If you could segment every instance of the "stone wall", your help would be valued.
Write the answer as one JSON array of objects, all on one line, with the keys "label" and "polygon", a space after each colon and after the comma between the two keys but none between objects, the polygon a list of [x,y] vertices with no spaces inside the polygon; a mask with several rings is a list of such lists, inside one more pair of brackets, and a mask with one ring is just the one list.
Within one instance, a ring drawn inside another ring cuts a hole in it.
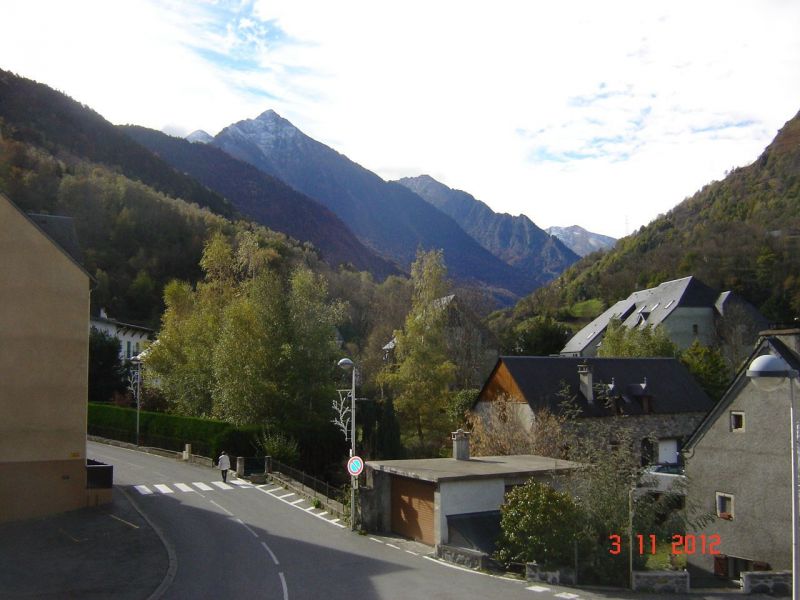
[{"label": "stone wall", "polygon": [[787,596],[791,595],[792,585],[792,576],[791,571],[750,571],[741,573],[742,591],[746,594],[769,594],[777,596]]},{"label": "stone wall", "polygon": [[682,594],[688,594],[690,589],[690,577],[688,571],[634,571],[633,576],[633,587],[635,591],[643,591],[659,593]]}]

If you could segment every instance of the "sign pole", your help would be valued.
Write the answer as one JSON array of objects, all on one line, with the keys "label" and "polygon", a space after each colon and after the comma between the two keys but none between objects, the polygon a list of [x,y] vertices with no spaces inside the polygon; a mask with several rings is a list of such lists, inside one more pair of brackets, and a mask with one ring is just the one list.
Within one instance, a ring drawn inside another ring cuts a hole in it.
[{"label": "sign pole", "polygon": [[[352,370],[351,399],[351,449],[350,454],[351,458],[356,456],[355,438],[356,432],[355,424],[356,410],[356,366],[354,363]],[[357,477],[351,475],[351,496],[350,500],[351,514],[351,531],[355,531],[356,527],[356,495],[355,491],[356,487]]]}]

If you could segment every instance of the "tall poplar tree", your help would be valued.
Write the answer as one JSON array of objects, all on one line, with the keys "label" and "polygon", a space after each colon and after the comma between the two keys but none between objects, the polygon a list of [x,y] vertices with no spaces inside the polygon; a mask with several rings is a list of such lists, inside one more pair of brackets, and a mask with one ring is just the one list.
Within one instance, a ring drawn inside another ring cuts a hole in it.
[{"label": "tall poplar tree", "polygon": [[445,336],[446,316],[444,298],[449,290],[442,250],[424,252],[419,250],[411,271],[413,290],[412,307],[406,318],[403,330],[395,331],[396,343],[396,361],[382,372],[381,380],[388,384],[394,396],[394,405],[400,419],[401,428],[406,435],[415,436],[422,452],[427,444],[439,445],[436,437],[446,433],[449,390],[455,378],[456,367],[448,355]]}]

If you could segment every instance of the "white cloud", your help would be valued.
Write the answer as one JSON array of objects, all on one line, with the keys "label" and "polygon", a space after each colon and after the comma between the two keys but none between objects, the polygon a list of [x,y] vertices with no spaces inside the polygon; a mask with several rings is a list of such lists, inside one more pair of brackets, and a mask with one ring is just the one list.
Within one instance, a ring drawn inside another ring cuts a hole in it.
[{"label": "white cloud", "polygon": [[731,167],[753,161],[783,123],[796,113],[800,96],[800,3],[784,1],[572,1],[559,3],[407,0],[401,3],[354,0],[343,3],[301,0],[210,1],[168,0],[63,3],[56,0],[12,0],[3,5],[7,34],[0,38],[0,65],[68,92],[115,122],[132,122],[156,128],[205,129],[213,133],[230,123],[272,107],[307,133],[387,178],[426,172],[489,203],[495,210],[527,214],[541,226],[578,223],[597,232],[620,235],[650,220]]}]

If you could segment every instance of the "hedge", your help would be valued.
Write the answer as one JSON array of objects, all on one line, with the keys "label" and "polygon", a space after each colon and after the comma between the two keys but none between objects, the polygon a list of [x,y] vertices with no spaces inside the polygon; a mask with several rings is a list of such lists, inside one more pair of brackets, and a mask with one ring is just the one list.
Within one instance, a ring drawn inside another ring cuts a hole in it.
[{"label": "hedge", "polygon": [[[140,411],[140,443],[178,451],[183,449],[186,443],[192,444],[194,453],[215,458],[223,449],[233,456],[257,456],[260,452],[255,439],[261,430],[261,426],[246,426],[238,427],[222,421],[192,417],[187,417],[147,411]],[[105,404],[88,403],[88,433],[125,441],[135,442],[136,420],[136,410]]]}]

